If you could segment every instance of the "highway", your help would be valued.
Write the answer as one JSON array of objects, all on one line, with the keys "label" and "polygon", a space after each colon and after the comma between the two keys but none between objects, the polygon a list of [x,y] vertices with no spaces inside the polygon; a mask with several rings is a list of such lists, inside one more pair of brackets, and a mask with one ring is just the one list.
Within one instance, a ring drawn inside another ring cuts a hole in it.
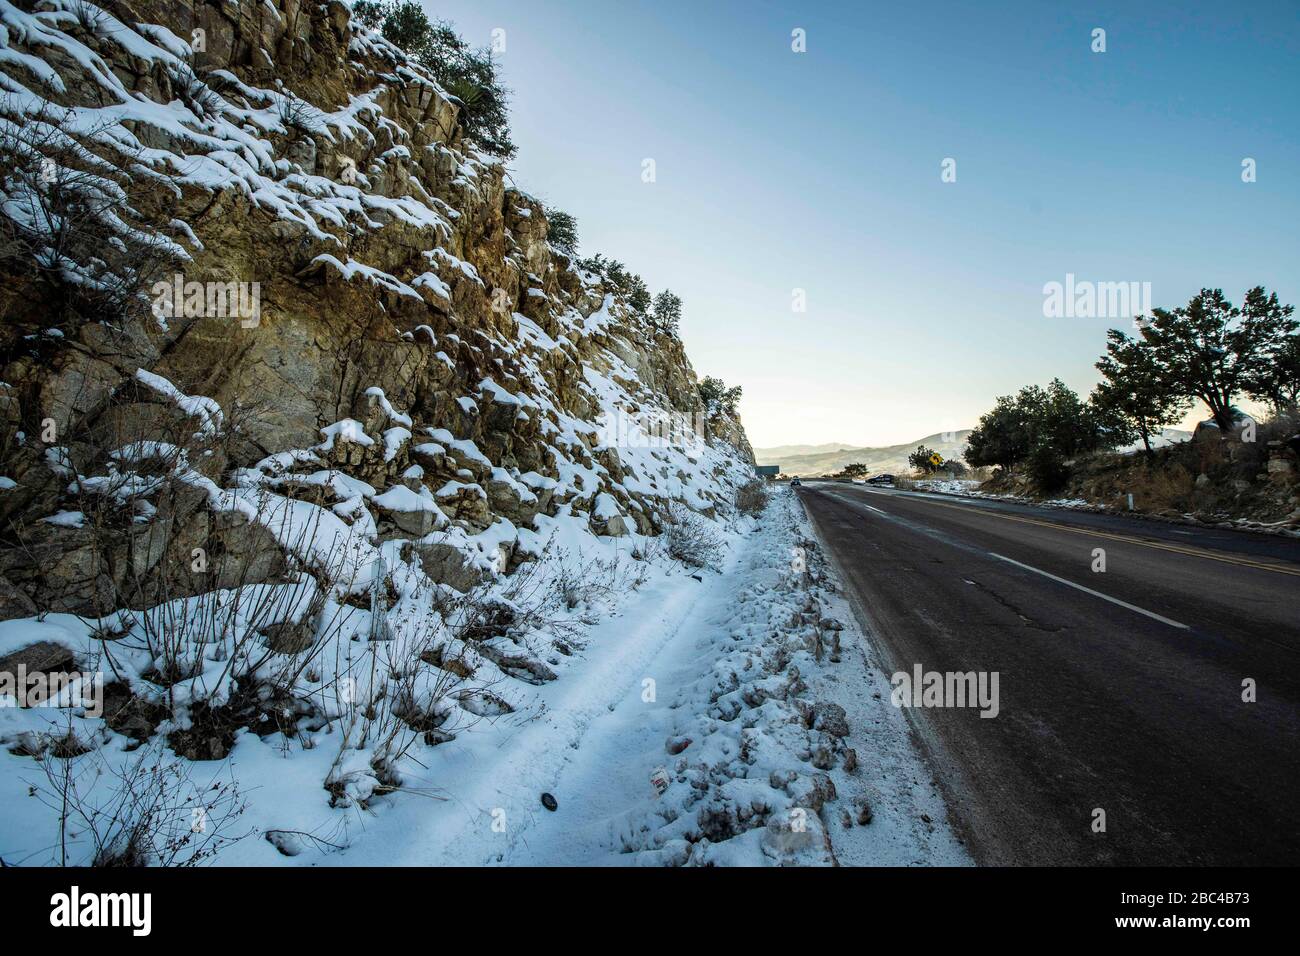
[{"label": "highway", "polygon": [[[908,707],[913,730],[935,769],[954,821],[978,862],[987,864],[1172,865],[1295,865],[1300,863],[1300,614],[1300,540],[1000,502],[810,481],[796,489],[887,672],[998,672],[998,716],[982,719],[976,707]],[[1242,700],[1246,681],[1253,682],[1255,701]]]}]

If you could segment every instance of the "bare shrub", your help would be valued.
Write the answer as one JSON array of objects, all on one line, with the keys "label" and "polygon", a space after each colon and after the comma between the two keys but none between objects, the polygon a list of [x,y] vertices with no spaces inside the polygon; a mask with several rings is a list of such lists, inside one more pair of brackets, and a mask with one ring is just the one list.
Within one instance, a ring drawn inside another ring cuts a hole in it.
[{"label": "bare shrub", "polygon": [[204,783],[193,780],[194,766],[171,757],[159,743],[150,743],[124,756],[95,749],[67,757],[58,757],[52,745],[39,758],[46,780],[33,786],[33,795],[59,814],[59,830],[52,861],[55,865],[128,866],[197,866],[212,859],[220,849],[249,835],[234,830],[246,806],[234,780],[222,778],[220,771]]},{"label": "bare shrub", "polygon": [[76,22],[83,30],[92,35],[98,35],[105,24],[107,17],[103,10],[88,0],[71,0],[67,8],[72,14]]},{"label": "bare shrub", "polygon": [[767,483],[760,479],[754,479],[739,487],[736,493],[736,506],[740,513],[756,517],[761,514],[768,504],[769,494]]},{"label": "bare shrub", "polygon": [[42,520],[11,523],[17,559],[34,568],[52,547],[77,547],[95,571],[85,593],[70,595],[57,583],[35,578],[38,601],[62,600],[91,620],[100,655],[117,680],[133,685],[138,693],[190,729],[173,732],[171,742],[178,753],[198,760],[225,756],[210,740],[229,743],[239,727],[292,734],[300,711],[308,672],[320,670],[320,656],[355,624],[356,608],[346,602],[362,566],[355,556],[366,543],[352,530],[327,548],[317,547],[326,511],[271,494],[265,487],[219,503],[212,498],[254,407],[241,404],[229,413],[185,395],[183,412],[166,401],[140,401],[144,386],[134,380],[111,393],[105,404],[68,424],[59,435],[63,443],[45,448],[52,490],[74,530],[55,532]]},{"label": "bare shrub", "polygon": [[[586,562],[576,561],[565,551],[553,551],[548,548],[538,563],[547,563],[553,568],[552,583],[556,597],[566,610],[571,611],[585,607],[590,612],[600,602],[613,602],[625,591],[638,589],[645,581],[648,571],[644,566],[628,567],[615,558],[605,559],[598,557]],[[631,555],[634,561],[644,561],[645,555],[642,549],[634,548]],[[595,623],[595,617],[583,616],[584,623]]]},{"label": "bare shrub", "polygon": [[219,92],[187,64],[180,63],[171,70],[170,76],[175,94],[193,114],[201,120],[215,119],[221,112],[225,104]]},{"label": "bare shrub", "polygon": [[723,540],[708,520],[680,503],[672,503],[665,516],[662,536],[666,550],[669,556],[692,567],[703,567],[718,563],[725,551]]},{"label": "bare shrub", "polygon": [[[0,99],[0,261],[0,270],[37,279],[53,290],[59,311],[52,326],[68,325],[73,314],[106,314],[110,321],[146,315],[150,302],[144,291],[183,254],[175,243],[148,228],[133,205],[133,172],[145,169],[141,149],[126,146],[122,137],[110,135],[112,122],[88,129],[78,126],[75,111],[45,101],[34,114],[24,109],[24,101],[11,94]],[[6,307],[25,294],[19,286],[10,290]]]},{"label": "bare shrub", "polygon": [[278,104],[278,116],[287,129],[309,136],[320,133],[324,127],[324,118],[322,112],[306,100],[287,94]]}]

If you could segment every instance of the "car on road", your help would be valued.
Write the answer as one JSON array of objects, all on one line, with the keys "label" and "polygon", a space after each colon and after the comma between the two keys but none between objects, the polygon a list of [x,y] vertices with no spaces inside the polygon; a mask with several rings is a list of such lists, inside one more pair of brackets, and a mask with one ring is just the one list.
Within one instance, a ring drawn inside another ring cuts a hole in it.
[{"label": "car on road", "polygon": [[891,486],[894,484],[895,476],[891,474],[880,474],[867,479],[865,483],[872,485],[887,485]]},{"label": "car on road", "polygon": [[795,477],[790,479],[790,487],[796,487],[801,486],[801,482],[799,478]]}]

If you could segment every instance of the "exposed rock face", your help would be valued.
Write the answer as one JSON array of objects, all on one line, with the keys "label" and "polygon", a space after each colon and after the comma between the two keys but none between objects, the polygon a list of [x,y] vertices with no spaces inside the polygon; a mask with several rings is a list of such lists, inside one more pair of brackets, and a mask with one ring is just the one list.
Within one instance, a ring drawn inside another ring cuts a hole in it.
[{"label": "exposed rock face", "polygon": [[[457,104],[395,47],[352,23],[345,5],[284,0],[117,4],[114,15],[77,16],[68,3],[43,2],[24,9],[0,0],[9,29],[0,66],[20,94],[4,107],[12,117],[42,101],[77,110],[85,144],[119,171],[125,256],[136,270],[134,296],[110,309],[100,299],[70,298],[51,280],[6,253],[0,275],[0,428],[5,444],[0,514],[9,530],[0,549],[0,617],[31,613],[32,607],[95,612],[132,587],[141,605],[189,587],[187,564],[239,564],[241,580],[270,580],[286,571],[279,559],[238,560],[267,536],[264,501],[310,502],[372,539],[483,532],[503,520],[522,530],[544,515],[587,514],[595,534],[655,533],[670,499],[706,512],[727,504],[752,455],[738,421],[712,421],[695,444],[641,442],[643,420],[700,414],[695,376],[678,339],[656,333],[621,300],[548,244],[544,206],[509,183],[502,166],[466,147],[457,119]],[[145,486],[143,461],[181,483],[160,497]],[[240,295],[256,298],[256,310],[236,310]],[[41,87],[34,62],[54,72]],[[70,256],[65,272],[92,267]]]}]

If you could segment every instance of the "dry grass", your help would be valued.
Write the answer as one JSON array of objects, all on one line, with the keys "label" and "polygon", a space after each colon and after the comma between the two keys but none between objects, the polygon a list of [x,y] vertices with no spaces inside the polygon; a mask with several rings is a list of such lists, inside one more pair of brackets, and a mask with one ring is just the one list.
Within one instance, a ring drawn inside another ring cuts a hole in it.
[{"label": "dry grass", "polygon": [[723,542],[709,521],[682,504],[674,504],[669,510],[665,518],[662,536],[667,555],[692,567],[704,567],[715,563],[721,559],[724,549]]},{"label": "dry grass", "polygon": [[736,494],[736,506],[740,513],[756,517],[761,514],[767,505],[770,498],[767,483],[760,479],[755,479],[738,488]]}]

